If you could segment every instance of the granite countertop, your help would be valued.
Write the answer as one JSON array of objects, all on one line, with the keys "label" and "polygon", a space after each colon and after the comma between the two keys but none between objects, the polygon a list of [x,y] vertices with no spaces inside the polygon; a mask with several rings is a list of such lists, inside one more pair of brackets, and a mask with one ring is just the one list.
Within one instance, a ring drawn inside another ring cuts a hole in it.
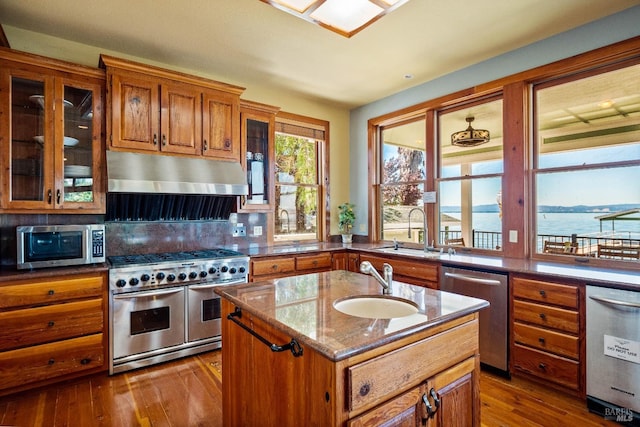
[{"label": "granite countertop", "polygon": [[583,281],[593,284],[637,291],[640,290],[640,272],[634,270],[603,268],[577,262],[571,263],[551,262],[532,259],[526,260],[499,256],[471,254],[460,251],[450,255],[445,252],[440,254],[431,252],[428,257],[422,256],[416,256],[409,253],[386,251],[379,251],[384,245],[377,243],[356,243],[345,245],[338,243],[315,243],[301,244],[263,247],[247,249],[246,254],[252,257],[286,255],[339,250],[353,250],[383,257],[396,257],[416,260],[422,262],[436,262],[446,266],[462,267],[500,272],[543,275],[553,279],[571,279]]},{"label": "granite countertop", "polygon": [[364,318],[347,315],[334,308],[333,302],[342,298],[358,295],[382,295],[382,287],[375,279],[367,275],[339,270],[328,272],[303,275],[246,284],[218,287],[216,293],[230,301],[242,310],[248,312],[294,338],[303,346],[309,346],[331,360],[336,361],[361,353],[442,323],[477,311],[489,306],[487,301],[393,281],[393,296],[411,300],[418,306],[418,313],[401,318],[387,319]]}]

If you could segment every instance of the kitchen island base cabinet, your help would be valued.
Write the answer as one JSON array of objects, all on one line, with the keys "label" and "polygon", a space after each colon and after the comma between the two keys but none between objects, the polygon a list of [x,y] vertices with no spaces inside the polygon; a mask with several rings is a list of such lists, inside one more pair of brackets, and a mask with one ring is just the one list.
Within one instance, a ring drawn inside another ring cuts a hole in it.
[{"label": "kitchen island base cabinet", "polygon": [[[309,346],[302,346],[302,354],[297,356],[290,349],[275,353],[270,346],[227,318],[237,308],[229,301],[222,298],[223,338],[223,425],[228,426],[259,425],[264,426],[292,426],[307,425],[330,426],[370,426],[377,425],[428,426],[432,427],[449,425],[480,426],[478,335],[478,318],[476,313],[460,317],[341,360],[331,360]],[[281,345],[292,342],[291,336],[246,311],[237,320],[270,343]]]}]

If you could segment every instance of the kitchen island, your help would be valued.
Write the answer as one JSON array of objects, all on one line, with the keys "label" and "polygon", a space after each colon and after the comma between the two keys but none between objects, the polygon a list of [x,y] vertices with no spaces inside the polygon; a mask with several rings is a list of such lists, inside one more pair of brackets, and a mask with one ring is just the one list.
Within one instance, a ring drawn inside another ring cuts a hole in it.
[{"label": "kitchen island", "polygon": [[350,316],[337,310],[333,304],[348,297],[383,294],[381,285],[371,276],[339,270],[218,288],[216,292],[222,297],[223,416],[225,426],[258,425],[308,425],[331,426],[400,425],[480,425],[480,413],[478,382],[479,368],[478,341],[478,311],[488,306],[486,301],[393,281],[393,297],[411,301],[418,311],[413,314],[389,319]]}]

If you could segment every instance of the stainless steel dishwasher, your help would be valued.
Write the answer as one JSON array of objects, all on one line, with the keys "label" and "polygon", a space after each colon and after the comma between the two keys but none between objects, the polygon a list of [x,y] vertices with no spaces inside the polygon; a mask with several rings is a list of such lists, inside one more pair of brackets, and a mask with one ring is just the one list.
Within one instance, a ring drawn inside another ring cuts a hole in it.
[{"label": "stainless steel dishwasher", "polygon": [[479,311],[479,332],[480,360],[483,365],[492,367],[507,375],[509,374],[508,363],[508,278],[506,274],[454,267],[443,266],[441,272],[441,278],[440,282],[441,290],[483,299],[490,303],[490,308]]},{"label": "stainless steel dishwasher", "polygon": [[588,285],[586,289],[586,378],[587,400],[589,410],[599,414],[607,419],[629,426],[640,426],[640,291],[613,289]]}]

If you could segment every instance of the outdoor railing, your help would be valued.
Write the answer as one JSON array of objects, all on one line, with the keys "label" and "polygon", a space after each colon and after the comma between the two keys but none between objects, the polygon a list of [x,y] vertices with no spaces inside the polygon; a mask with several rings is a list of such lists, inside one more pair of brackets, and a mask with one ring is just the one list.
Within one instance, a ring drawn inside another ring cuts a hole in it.
[{"label": "outdoor railing", "polygon": [[[612,247],[627,248],[635,249],[640,247],[640,237],[638,233],[630,232],[619,232],[597,233],[593,235],[568,235],[546,234],[537,235],[536,239],[537,251],[538,253],[542,252],[545,241],[561,243],[578,243],[578,248],[576,254],[583,256],[598,257],[598,246],[601,245]],[[476,230],[472,230],[472,243],[465,246],[483,249],[500,249],[502,246],[502,233]],[[454,239],[463,237],[461,231],[442,230],[440,233],[440,242],[444,242],[449,239]]]}]

